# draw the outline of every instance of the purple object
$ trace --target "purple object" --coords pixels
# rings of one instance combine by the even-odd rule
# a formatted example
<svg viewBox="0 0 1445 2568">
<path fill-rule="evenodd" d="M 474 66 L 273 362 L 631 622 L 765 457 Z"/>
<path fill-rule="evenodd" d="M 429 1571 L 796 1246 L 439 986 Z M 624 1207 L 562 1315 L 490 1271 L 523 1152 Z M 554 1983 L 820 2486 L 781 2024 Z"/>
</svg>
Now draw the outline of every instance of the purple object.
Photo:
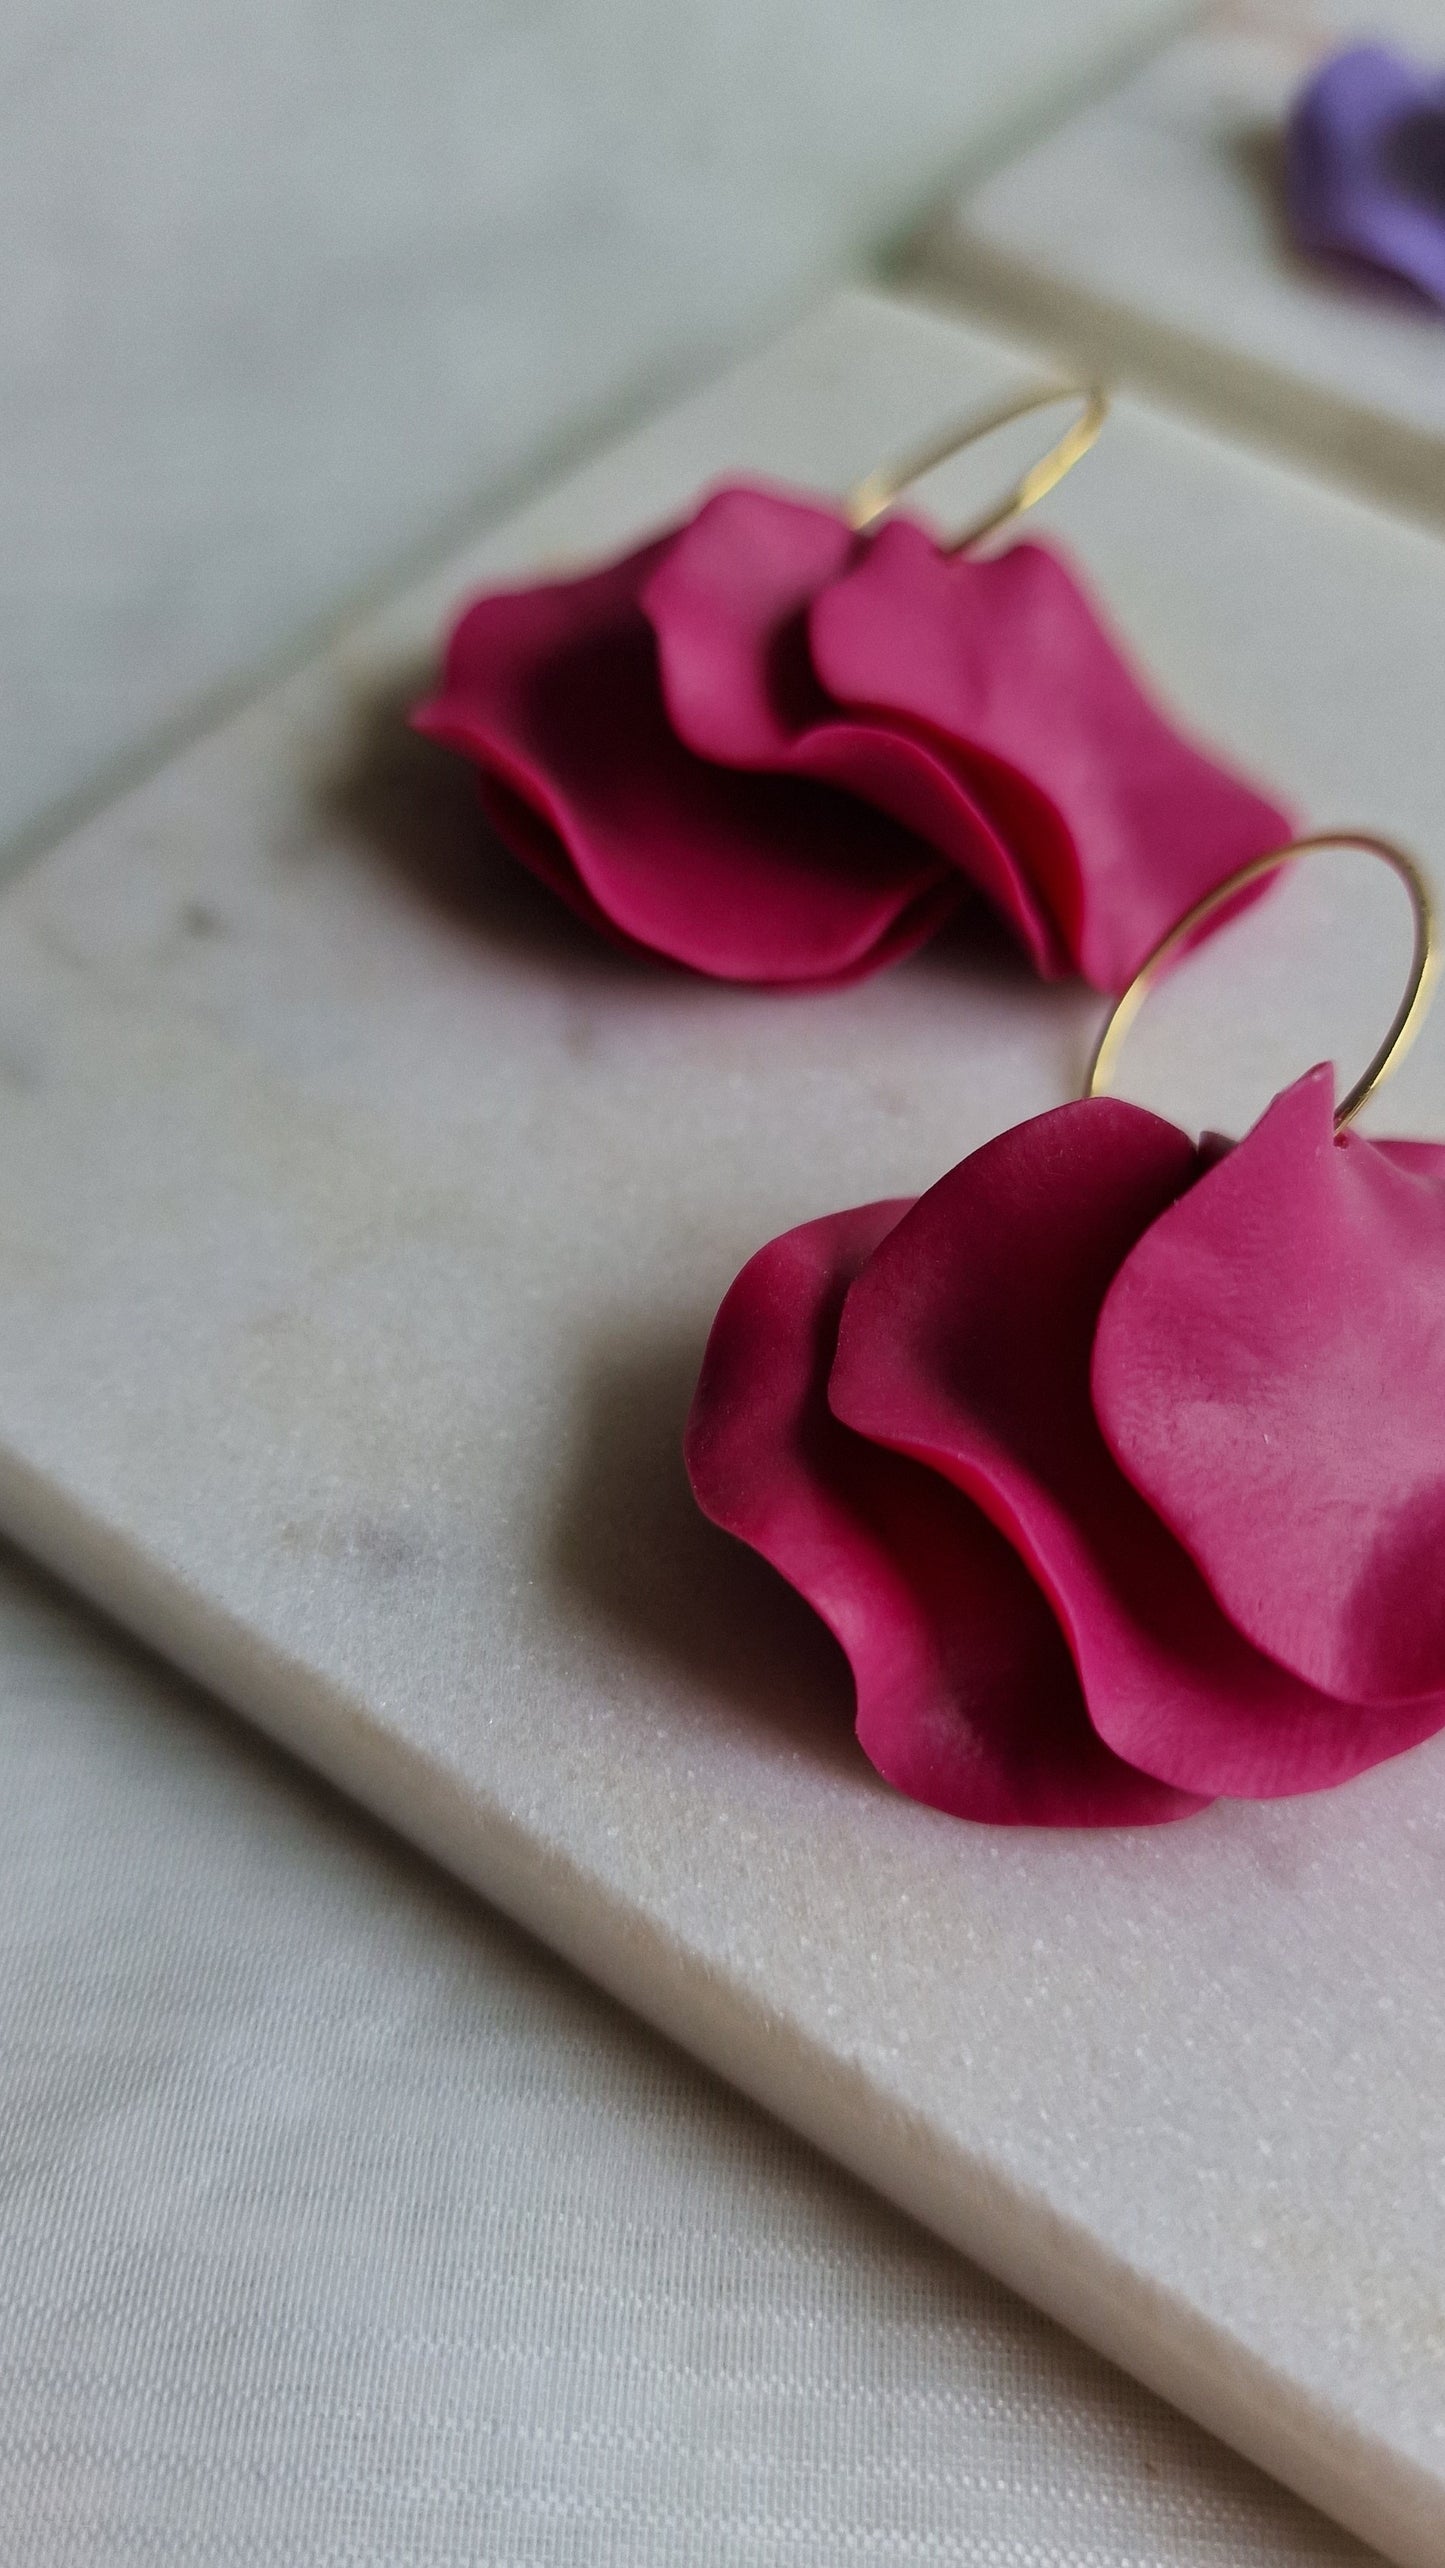
<svg viewBox="0 0 1445 2568">
<path fill-rule="evenodd" d="M 1301 91 L 1293 106 L 1286 136 L 1286 184 L 1290 219 L 1297 242 L 1305 250 L 1353 257 L 1400 277 L 1441 306 L 1445 306 L 1445 75 L 1426 71 L 1387 47 L 1362 44 L 1330 58 Z"/>
</svg>

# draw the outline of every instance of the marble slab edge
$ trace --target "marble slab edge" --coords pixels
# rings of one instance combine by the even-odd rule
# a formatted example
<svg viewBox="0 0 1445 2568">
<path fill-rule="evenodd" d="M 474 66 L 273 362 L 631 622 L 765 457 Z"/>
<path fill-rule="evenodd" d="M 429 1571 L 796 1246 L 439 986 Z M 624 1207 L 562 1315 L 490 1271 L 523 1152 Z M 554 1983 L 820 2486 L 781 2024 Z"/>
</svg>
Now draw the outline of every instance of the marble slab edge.
<svg viewBox="0 0 1445 2568">
<path fill-rule="evenodd" d="M 1245 2346 L 1122 2260 L 1038 2196 L 950 2141 L 924 2114 L 906 2111 L 870 2078 L 865 2064 L 832 2056 L 799 2024 L 660 1931 L 559 1845 L 548 1846 L 490 1797 L 460 1792 L 456 1773 L 383 1728 L 360 1701 L 260 1640 L 158 1559 L 146 1556 L 12 1454 L 0 1452 L 0 1530 L 60 1579 L 388 1826 L 404 1807 L 411 1842 L 613 1996 L 924 2226 L 1252 2461 L 1406 2568 L 1440 2568 L 1442 2536 L 1440 2488 L 1429 2476 L 1300 2392 Z"/>
<path fill-rule="evenodd" d="M 1237 440 L 1249 442 L 1440 531 L 1445 522 L 1439 439 L 1361 404 L 1346 402 L 1315 386 L 1304 401 L 1296 378 L 1232 347 L 1225 365 L 1218 346 L 1180 326 L 1165 330 L 1150 318 L 1080 285 L 1056 278 L 970 229 L 963 210 L 940 215 L 913 248 L 903 280 L 910 294 L 943 314 L 1043 340 L 1067 371 L 1122 384 L 1169 404 Z"/>
</svg>

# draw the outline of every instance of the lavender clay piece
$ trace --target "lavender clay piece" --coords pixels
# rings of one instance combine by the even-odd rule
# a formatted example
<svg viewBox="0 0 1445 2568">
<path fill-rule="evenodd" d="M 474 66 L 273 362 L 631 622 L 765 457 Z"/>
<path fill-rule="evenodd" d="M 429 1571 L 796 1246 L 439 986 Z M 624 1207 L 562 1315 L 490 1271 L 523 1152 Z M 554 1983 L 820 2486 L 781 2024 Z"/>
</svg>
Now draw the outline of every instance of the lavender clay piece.
<svg viewBox="0 0 1445 2568">
<path fill-rule="evenodd" d="M 1445 308 L 1445 75 L 1427 71 L 1385 46 L 1361 45 L 1335 55 L 1317 71 L 1296 99 L 1286 133 L 1286 183 L 1290 222 L 1302 249 L 1354 258 L 1396 275 Z"/>
</svg>

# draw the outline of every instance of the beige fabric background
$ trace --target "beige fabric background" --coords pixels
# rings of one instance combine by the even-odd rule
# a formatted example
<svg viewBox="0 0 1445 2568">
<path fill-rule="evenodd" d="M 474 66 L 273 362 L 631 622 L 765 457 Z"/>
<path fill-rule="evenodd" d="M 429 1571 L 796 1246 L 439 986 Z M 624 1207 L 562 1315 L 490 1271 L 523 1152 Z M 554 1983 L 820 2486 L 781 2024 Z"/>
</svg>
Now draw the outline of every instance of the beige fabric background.
<svg viewBox="0 0 1445 2568">
<path fill-rule="evenodd" d="M 1342 2568 L 1365 2552 L 815 2158 L 219 1712 L 6 1557 L 0 1562 L 0 2557 L 34 2568 L 717 2568 Z"/>
<path fill-rule="evenodd" d="M 971 180 L 931 233 L 919 266 L 945 291 L 1039 331 L 1089 370 L 1130 377 L 1233 433 L 1275 445 L 1441 527 L 1445 520 L 1445 380 L 1438 312 L 1404 288 L 1299 256 L 1284 216 L 1280 135 L 1289 102 L 1312 57 L 1331 42 L 1355 42 L 1363 29 L 1426 62 L 1445 56 L 1445 4 L 1431 0 L 1238 0 L 1215 8 L 978 185 Z"/>
</svg>

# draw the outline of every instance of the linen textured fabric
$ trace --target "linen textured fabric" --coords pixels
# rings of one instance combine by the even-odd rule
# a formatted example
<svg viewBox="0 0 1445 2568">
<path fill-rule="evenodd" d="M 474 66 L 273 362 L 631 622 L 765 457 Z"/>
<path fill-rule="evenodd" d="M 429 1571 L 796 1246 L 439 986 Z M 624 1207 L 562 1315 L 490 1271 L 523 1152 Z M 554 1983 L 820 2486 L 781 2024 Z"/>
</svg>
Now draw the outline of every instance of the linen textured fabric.
<svg viewBox="0 0 1445 2568">
<path fill-rule="evenodd" d="M 166 1673 L 0 1554 L 0 2549 L 32 2568 L 719 2568 L 914 2568 L 1368 2568 L 1364 2549 L 856 2187 Z"/>
</svg>

